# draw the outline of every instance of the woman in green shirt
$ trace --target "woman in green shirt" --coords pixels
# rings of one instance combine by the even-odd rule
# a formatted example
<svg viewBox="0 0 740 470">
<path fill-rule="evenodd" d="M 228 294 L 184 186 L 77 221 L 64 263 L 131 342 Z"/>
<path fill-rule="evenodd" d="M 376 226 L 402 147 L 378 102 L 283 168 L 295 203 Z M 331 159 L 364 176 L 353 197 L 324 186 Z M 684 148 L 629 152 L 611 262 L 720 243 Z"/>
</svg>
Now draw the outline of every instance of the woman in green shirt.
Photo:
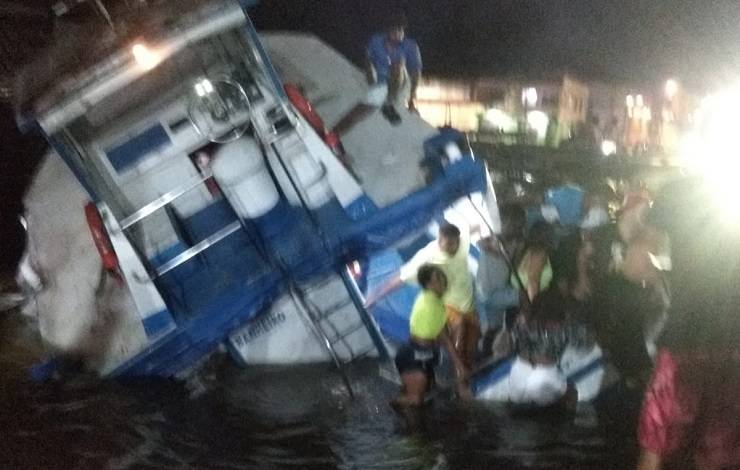
<svg viewBox="0 0 740 470">
<path fill-rule="evenodd" d="M 469 394 L 466 384 L 468 372 L 455 349 L 445 327 L 447 319 L 442 297 L 447 287 L 447 278 L 440 268 L 430 264 L 424 264 L 418 269 L 417 278 L 422 290 L 415 301 L 410 318 L 410 341 L 397 351 L 395 362 L 402 380 L 401 395 L 392 403 L 402 406 L 421 406 L 425 394 L 434 380 L 434 368 L 439 358 L 438 348 L 440 344 L 446 348 L 455 366 L 459 381 L 458 393 L 466 398 Z"/>
<path fill-rule="evenodd" d="M 527 292 L 530 302 L 534 301 L 535 297 L 549 287 L 553 274 L 550 258 L 550 250 L 551 227 L 546 222 L 537 222 L 531 227 L 521 259 L 516 261 L 518 278 L 512 274 L 511 284 L 515 287 L 522 287 Z M 518 285 L 521 280 L 522 286 Z"/>
</svg>

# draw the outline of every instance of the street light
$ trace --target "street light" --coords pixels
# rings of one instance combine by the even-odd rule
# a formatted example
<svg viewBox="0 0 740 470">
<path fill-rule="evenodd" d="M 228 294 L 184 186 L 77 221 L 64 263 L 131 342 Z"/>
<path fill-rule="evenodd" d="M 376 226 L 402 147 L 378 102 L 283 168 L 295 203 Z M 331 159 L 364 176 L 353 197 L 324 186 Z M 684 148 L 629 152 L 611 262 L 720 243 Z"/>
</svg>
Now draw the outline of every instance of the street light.
<svg viewBox="0 0 740 470">
<path fill-rule="evenodd" d="M 530 87 L 523 90 L 523 103 L 526 107 L 531 108 L 535 107 L 537 103 L 538 98 L 538 94 L 536 88 Z"/>
<path fill-rule="evenodd" d="M 678 91 L 678 83 L 675 79 L 670 79 L 666 81 L 665 88 L 665 94 L 668 99 L 671 100 L 674 98 Z"/>
<path fill-rule="evenodd" d="M 160 54 L 141 43 L 137 43 L 132 46 L 131 50 L 135 60 L 142 69 L 146 71 L 150 70 L 157 66 L 161 62 L 162 58 Z"/>
</svg>

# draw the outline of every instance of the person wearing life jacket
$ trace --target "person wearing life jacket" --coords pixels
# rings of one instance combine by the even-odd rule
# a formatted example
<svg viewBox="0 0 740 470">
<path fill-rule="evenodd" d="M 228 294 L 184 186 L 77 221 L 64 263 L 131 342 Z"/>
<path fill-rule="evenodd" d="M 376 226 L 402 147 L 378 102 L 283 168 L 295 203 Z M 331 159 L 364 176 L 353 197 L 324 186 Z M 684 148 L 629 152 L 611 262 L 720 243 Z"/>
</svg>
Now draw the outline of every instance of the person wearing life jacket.
<svg viewBox="0 0 740 470">
<path fill-rule="evenodd" d="M 530 229 L 524 247 L 521 251 L 521 256 L 514 260 L 518 276 L 511 275 L 511 284 L 516 287 L 520 287 L 526 291 L 530 301 L 534 300 L 539 293 L 546 290 L 550 285 L 553 275 L 552 266 L 550 258 L 552 253 L 552 227 L 544 222 L 536 222 Z"/>
<path fill-rule="evenodd" d="M 401 395 L 392 402 L 396 406 L 420 406 L 423 402 L 424 396 L 434 382 L 434 368 L 439 361 L 439 345 L 443 346 L 448 352 L 457 372 L 458 382 L 458 393 L 466 399 L 469 395 L 466 385 L 468 371 L 454 347 L 446 329 L 447 317 L 443 297 L 447 288 L 447 277 L 441 268 L 426 263 L 416 271 L 421 290 L 414 303 L 409 321 L 410 331 L 410 341 L 399 349 L 396 355 L 395 362 L 402 381 Z"/>
</svg>

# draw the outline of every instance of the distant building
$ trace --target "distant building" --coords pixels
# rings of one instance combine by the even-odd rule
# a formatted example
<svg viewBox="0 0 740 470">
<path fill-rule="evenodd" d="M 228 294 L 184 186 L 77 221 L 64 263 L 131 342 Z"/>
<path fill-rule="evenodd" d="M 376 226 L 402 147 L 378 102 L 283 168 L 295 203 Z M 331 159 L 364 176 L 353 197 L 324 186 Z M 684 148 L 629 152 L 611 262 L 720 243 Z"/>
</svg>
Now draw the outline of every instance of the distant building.
<svg viewBox="0 0 740 470">
<path fill-rule="evenodd" d="M 486 134 L 480 138 L 488 138 L 505 142 L 558 146 L 564 141 L 572 140 L 580 133 L 584 132 L 588 110 L 589 90 L 587 85 L 567 75 L 547 80 L 532 80 L 501 78 L 488 78 L 470 81 L 455 81 L 427 80 L 419 86 L 417 101 L 421 116 L 435 126 L 450 125 L 464 131 Z"/>
<path fill-rule="evenodd" d="M 479 117 L 485 110 L 482 104 L 472 99 L 472 90 L 470 82 L 430 79 L 422 82 L 418 87 L 416 104 L 420 114 L 427 122 L 436 127 L 450 126 L 464 132 L 477 132 Z"/>
<path fill-rule="evenodd" d="M 518 133 L 533 134 L 537 144 L 557 147 L 564 141 L 573 139 L 586 122 L 589 94 L 587 85 L 565 74 L 555 79 L 543 80 L 499 79 L 485 79 L 477 81 L 474 85 L 474 97 L 486 107 L 487 111 L 481 120 L 479 131 L 510 131 L 510 120 L 516 121 Z"/>
<path fill-rule="evenodd" d="M 630 155 L 675 155 L 679 149 L 681 138 L 690 126 L 692 112 L 697 108 L 699 100 L 674 80 L 669 80 L 659 86 L 613 85 L 593 82 L 588 84 L 591 90 L 589 110 L 589 115 L 597 124 L 604 139 L 615 143 L 617 152 Z"/>
<path fill-rule="evenodd" d="M 584 82 L 565 74 L 551 79 L 532 80 L 492 77 L 474 80 L 425 80 L 418 88 L 418 107 L 422 117 L 436 127 L 451 126 L 468 133 L 480 142 L 495 144 L 530 144 L 557 147 L 569 145 L 585 150 L 595 150 L 608 155 L 615 153 L 630 155 L 676 155 L 682 137 L 690 126 L 692 112 L 698 107 L 698 99 L 672 79 L 658 86 L 611 84 L 596 81 Z"/>
</svg>

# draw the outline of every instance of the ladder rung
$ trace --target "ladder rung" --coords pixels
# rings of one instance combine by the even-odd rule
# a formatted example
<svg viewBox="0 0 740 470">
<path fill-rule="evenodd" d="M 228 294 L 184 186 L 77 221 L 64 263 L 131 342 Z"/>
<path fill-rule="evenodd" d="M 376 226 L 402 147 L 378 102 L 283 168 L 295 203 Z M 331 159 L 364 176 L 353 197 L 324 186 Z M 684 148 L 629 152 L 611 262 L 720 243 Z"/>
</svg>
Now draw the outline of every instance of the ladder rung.
<svg viewBox="0 0 740 470">
<path fill-rule="evenodd" d="M 351 299 L 349 299 L 334 304 L 326 309 L 321 309 L 321 314 L 319 318 L 321 320 L 325 319 L 336 313 L 340 311 L 344 308 L 350 305 L 354 305 Z"/>
<path fill-rule="evenodd" d="M 329 338 L 329 341 L 332 345 L 337 344 L 342 341 L 349 336 L 365 327 L 364 323 L 360 323 L 349 328 L 333 337 L 334 338 Z"/>
<path fill-rule="evenodd" d="M 374 344 L 362 352 L 356 355 L 354 359 L 355 360 L 361 359 L 365 357 L 371 353 L 378 350 L 377 349 Z"/>
<path fill-rule="evenodd" d="M 172 259 L 155 270 L 157 275 L 161 276 L 189 260 L 242 228 L 240 222 L 236 221 L 221 229 L 202 241 Z"/>
<path fill-rule="evenodd" d="M 377 349 L 374 345 L 357 354 L 353 354 L 350 350 L 351 356 L 348 360 L 342 362 L 343 365 L 346 365 L 352 362 L 360 359 L 377 350 Z"/>
<path fill-rule="evenodd" d="M 316 291 L 332 283 L 333 282 L 337 282 L 336 278 L 332 276 L 330 276 L 310 286 L 306 289 L 305 288 L 305 293 L 308 294 Z"/>
<path fill-rule="evenodd" d="M 189 185 L 169 192 L 161 196 L 127 217 L 121 221 L 120 226 L 123 231 L 129 228 L 175 200 L 200 185 L 205 181 L 212 177 L 211 172 L 206 172 L 204 176 L 194 181 Z"/>
</svg>

